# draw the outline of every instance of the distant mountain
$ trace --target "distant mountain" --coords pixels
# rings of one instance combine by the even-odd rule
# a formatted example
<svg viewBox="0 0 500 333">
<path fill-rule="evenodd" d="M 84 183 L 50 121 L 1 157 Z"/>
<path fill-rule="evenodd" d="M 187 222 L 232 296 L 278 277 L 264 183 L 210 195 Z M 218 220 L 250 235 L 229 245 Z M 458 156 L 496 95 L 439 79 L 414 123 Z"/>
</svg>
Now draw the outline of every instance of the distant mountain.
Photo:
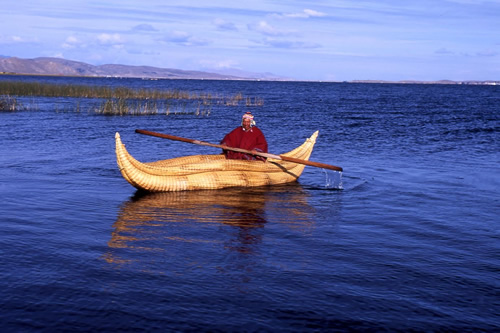
<svg viewBox="0 0 500 333">
<path fill-rule="evenodd" d="M 58 58 L 42 57 L 31 59 L 25 59 L 0 55 L 0 74 L 20 74 L 43 75 L 78 76 L 115 77 L 146 78 L 157 79 L 161 78 L 172 79 L 202 79 L 225 80 L 251 80 L 274 81 L 294 81 L 295 79 L 277 76 L 271 73 L 256 73 L 248 72 L 236 69 L 226 69 L 213 72 L 195 71 L 145 66 L 134 66 L 115 64 L 108 64 L 96 66 L 82 62 L 75 61 Z M 500 85 L 500 81 L 496 80 L 476 81 L 469 80 L 465 81 L 440 80 L 436 81 L 427 81 L 405 80 L 397 81 L 375 80 L 354 80 L 345 82 L 353 83 L 388 83 L 411 84 L 445 84 Z"/>
<path fill-rule="evenodd" d="M 81 62 L 58 58 L 42 57 L 31 59 L 25 59 L 14 57 L 8 57 L 0 56 L 0 73 L 44 75 L 79 76 L 120 77 L 149 78 L 188 79 L 206 79 L 229 80 L 260 79 L 275 80 L 279 78 L 270 74 L 262 74 L 259 78 L 259 75 L 254 73 L 246 75 L 232 75 L 228 73 L 217 73 L 153 67 L 149 66 L 134 66 L 114 64 L 109 64 L 96 66 Z"/>
</svg>

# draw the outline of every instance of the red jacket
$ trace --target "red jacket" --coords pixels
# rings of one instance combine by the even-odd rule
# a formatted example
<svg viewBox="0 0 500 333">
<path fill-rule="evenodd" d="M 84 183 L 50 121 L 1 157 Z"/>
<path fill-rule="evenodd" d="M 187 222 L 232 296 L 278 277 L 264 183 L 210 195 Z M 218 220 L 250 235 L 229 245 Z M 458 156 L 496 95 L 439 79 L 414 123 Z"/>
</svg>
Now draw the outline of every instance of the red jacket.
<svg viewBox="0 0 500 333">
<path fill-rule="evenodd" d="M 252 150 L 254 149 L 259 152 L 268 153 L 268 145 L 264 135 L 260 129 L 254 126 L 248 131 L 244 131 L 243 127 L 238 127 L 225 136 L 221 143 L 230 147 L 236 148 L 240 148 L 248 150 Z M 240 159 L 255 160 L 253 159 L 265 160 L 265 158 L 257 156 L 242 153 L 238 152 L 230 151 L 225 150 L 224 153 L 228 159 Z"/>
</svg>

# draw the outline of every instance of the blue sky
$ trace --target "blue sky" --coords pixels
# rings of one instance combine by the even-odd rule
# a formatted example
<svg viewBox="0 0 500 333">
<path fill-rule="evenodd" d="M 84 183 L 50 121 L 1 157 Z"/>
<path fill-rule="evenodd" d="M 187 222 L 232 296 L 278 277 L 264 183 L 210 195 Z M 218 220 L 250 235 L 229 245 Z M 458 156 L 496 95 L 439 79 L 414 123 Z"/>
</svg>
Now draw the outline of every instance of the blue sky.
<svg viewBox="0 0 500 333">
<path fill-rule="evenodd" d="M 331 80 L 336 81 L 366 79 L 395 80 L 500 80 L 500 0 L 487 1 L 473 0 L 329 0 L 307 1 L 290 0 L 272 1 L 260 0 L 240 1 L 214 0 L 206 1 L 184 0 L 179 1 L 121 0 L 83 1 L 54 0 L 0 0 L 0 19 L 2 27 L 0 31 L 0 55 L 27 58 L 46 56 L 81 61 L 96 65 L 109 64 L 145 65 L 189 70 L 218 71 L 233 69 L 259 73 L 270 72 L 280 76 L 303 80 Z"/>
</svg>

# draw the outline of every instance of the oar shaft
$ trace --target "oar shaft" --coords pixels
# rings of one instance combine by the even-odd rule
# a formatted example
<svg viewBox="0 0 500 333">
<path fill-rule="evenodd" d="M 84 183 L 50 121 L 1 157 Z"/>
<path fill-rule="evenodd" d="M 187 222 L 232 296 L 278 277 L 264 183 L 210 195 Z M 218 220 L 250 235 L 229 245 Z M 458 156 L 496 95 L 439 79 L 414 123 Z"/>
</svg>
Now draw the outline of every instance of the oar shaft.
<svg viewBox="0 0 500 333">
<path fill-rule="evenodd" d="M 185 138 L 161 133 L 146 130 L 136 129 L 135 132 L 141 134 L 157 137 L 178 141 L 201 145 L 224 149 L 258 156 L 280 160 L 322 168 L 338 171 L 342 171 L 344 170 L 340 167 L 322 163 L 299 159 L 282 155 L 277 155 L 268 153 L 254 152 L 240 148 L 229 147 L 225 145 L 214 144 L 202 141 Z"/>
<path fill-rule="evenodd" d="M 332 170 L 341 172 L 344 170 L 340 167 L 336 166 L 322 163 L 318 162 L 314 162 L 312 161 L 299 159 L 282 155 L 279 155 L 280 159 L 291 162 L 301 164 Z"/>
<path fill-rule="evenodd" d="M 185 142 L 189 143 L 200 144 L 201 142 L 199 141 L 185 138 L 166 134 L 150 131 L 146 130 L 136 129 L 135 132 L 138 133 L 146 135 L 152 136 L 169 139 L 172 140 Z"/>
<path fill-rule="evenodd" d="M 281 159 L 280 155 L 277 155 L 266 153 L 257 152 L 255 153 L 251 151 L 240 148 L 231 147 L 224 145 L 208 143 L 203 141 L 190 139 L 171 135 L 139 129 L 136 129 L 135 132 L 141 134 L 153 136 L 172 140 L 207 146 L 218 148 L 249 154 L 256 155 L 268 158 Z"/>
</svg>

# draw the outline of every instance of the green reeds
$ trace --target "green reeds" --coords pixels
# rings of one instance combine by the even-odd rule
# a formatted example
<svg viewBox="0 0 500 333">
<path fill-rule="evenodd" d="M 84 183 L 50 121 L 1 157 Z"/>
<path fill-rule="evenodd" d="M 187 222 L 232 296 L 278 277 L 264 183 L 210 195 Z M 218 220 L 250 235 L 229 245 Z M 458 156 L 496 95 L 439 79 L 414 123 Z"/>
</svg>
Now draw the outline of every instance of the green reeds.
<svg viewBox="0 0 500 333">
<path fill-rule="evenodd" d="M 105 98 L 146 99 L 197 99 L 201 97 L 177 90 L 150 90 L 144 89 L 136 90 L 126 87 L 113 87 L 101 86 L 81 85 L 57 84 L 34 82 L 8 81 L 0 81 L 0 90 L 3 94 L 19 96 L 33 96 L 56 97 L 94 98 Z"/>
<path fill-rule="evenodd" d="M 161 114 L 165 115 L 176 114 L 190 114 L 198 116 L 209 116 L 211 111 L 210 106 L 204 105 L 201 101 L 196 104 L 184 102 L 184 103 L 171 104 L 168 100 L 133 100 L 121 98 L 116 99 L 107 99 L 97 107 L 94 110 L 95 113 L 106 115 L 152 115 Z"/>
<path fill-rule="evenodd" d="M 57 84 L 34 82 L 10 81 L 0 81 L 0 93 L 6 95 L 40 97 L 59 97 L 105 99 L 105 101 L 93 111 L 102 114 L 109 114 L 124 115 L 128 114 L 139 115 L 145 114 L 178 113 L 179 104 L 182 109 L 181 113 L 191 113 L 197 115 L 209 115 L 211 105 L 237 106 L 244 100 L 246 106 L 263 106 L 263 100 L 259 98 L 244 97 L 241 92 L 231 96 L 221 96 L 203 92 L 199 93 L 177 90 L 134 89 L 126 87 L 117 87 L 82 85 Z M 173 104 L 178 105 L 172 112 L 171 108 Z M 187 107 L 194 111 L 186 111 Z M 78 113 L 81 107 L 78 103 Z"/>
</svg>

